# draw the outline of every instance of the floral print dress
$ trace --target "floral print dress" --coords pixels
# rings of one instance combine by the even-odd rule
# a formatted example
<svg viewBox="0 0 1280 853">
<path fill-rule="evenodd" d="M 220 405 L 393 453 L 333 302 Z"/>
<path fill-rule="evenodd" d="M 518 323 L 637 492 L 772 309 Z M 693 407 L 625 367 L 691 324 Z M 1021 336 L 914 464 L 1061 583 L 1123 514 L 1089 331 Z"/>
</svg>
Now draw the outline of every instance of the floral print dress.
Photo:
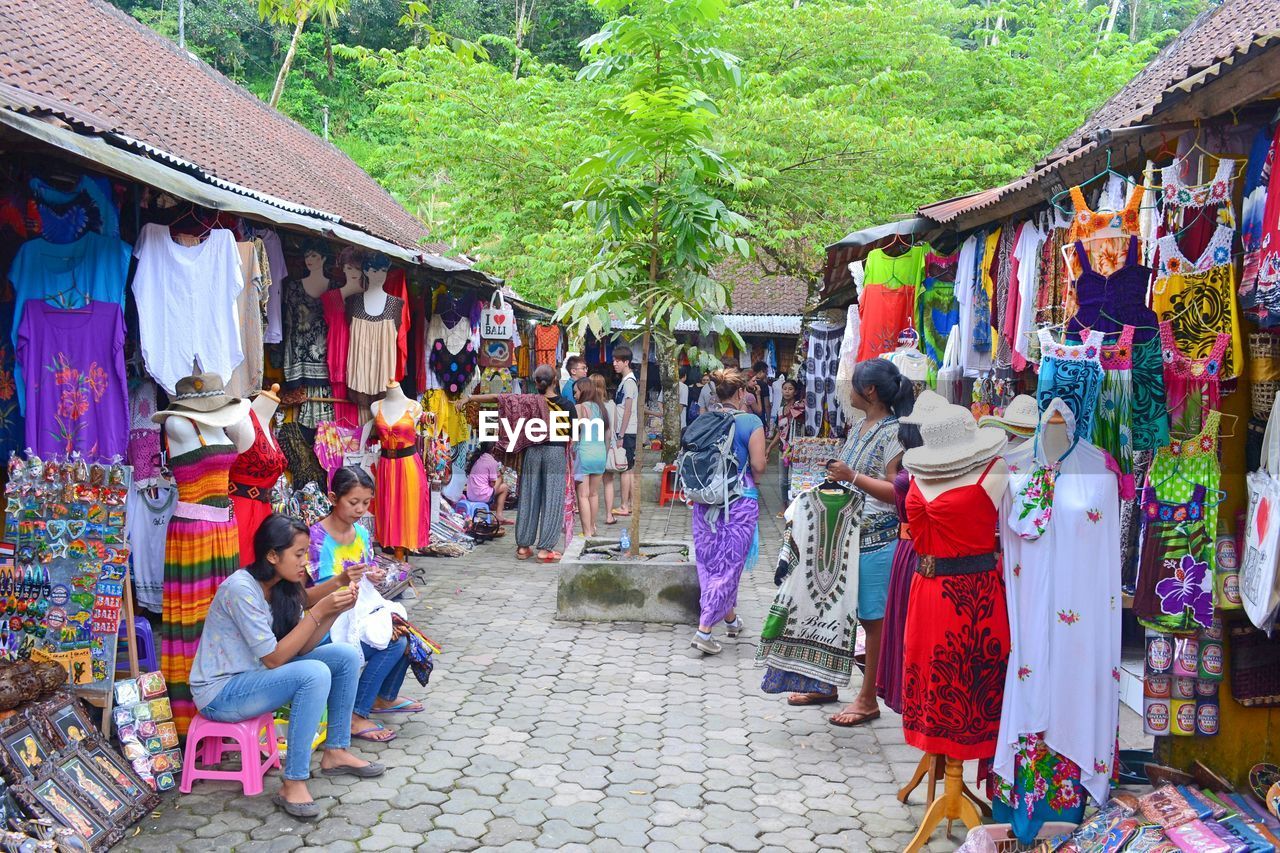
<svg viewBox="0 0 1280 853">
<path fill-rule="evenodd" d="M 1209 627 L 1213 617 L 1214 535 L 1217 529 L 1220 474 L 1218 455 L 1219 412 L 1209 410 L 1200 433 L 1185 441 L 1176 440 L 1156 453 L 1142 498 L 1145 532 L 1141 554 L 1133 610 L 1140 623 L 1163 632 L 1189 632 Z"/>
<path fill-rule="evenodd" d="M 1011 642 L 993 770 L 999 799 L 1008 810 L 1002 817 L 1012 823 L 1020 838 L 1031 839 L 1045 820 L 1080 820 L 1087 795 L 1100 805 L 1108 800 L 1113 771 L 1118 720 L 1121 610 L 1120 479 L 1116 464 L 1106 452 L 1081 438 L 1060 459 L 1049 461 L 1039 441 L 1028 442 L 1005 455 L 1012 479 L 1002 503 L 1001 542 Z M 1016 523 L 1022 516 L 1041 519 L 1032 531 Z M 1024 489 L 1026 482 L 1038 482 L 1038 487 Z"/>
</svg>

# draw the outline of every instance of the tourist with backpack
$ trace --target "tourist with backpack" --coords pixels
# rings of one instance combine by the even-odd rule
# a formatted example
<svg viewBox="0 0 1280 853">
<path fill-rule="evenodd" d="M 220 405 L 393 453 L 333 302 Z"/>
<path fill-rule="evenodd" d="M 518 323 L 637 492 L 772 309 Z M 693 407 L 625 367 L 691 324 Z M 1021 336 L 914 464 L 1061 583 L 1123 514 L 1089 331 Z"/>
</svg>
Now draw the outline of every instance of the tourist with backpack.
<svg viewBox="0 0 1280 853">
<path fill-rule="evenodd" d="M 759 493 L 755 485 L 764 474 L 767 460 L 763 423 L 757 415 L 744 411 L 749 375 L 733 367 L 711 373 L 717 402 L 687 427 L 676 464 L 678 485 L 692 503 L 692 525 L 697 573 L 701 591 L 699 626 L 690 646 L 710 656 L 723 650 L 721 644 L 712 637 L 712 631 L 720 621 L 726 622 L 728 638 L 740 636 L 744 624 L 735 612 L 741 575 L 758 554 Z"/>
</svg>

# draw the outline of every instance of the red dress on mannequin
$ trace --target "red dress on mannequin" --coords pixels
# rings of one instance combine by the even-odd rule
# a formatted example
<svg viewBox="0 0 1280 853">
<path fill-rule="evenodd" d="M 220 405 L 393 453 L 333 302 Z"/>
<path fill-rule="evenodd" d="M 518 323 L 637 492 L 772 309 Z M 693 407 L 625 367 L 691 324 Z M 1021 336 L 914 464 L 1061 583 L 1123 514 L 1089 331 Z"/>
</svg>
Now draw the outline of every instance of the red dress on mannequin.
<svg viewBox="0 0 1280 853">
<path fill-rule="evenodd" d="M 254 429 L 254 442 L 248 450 L 238 455 L 230 470 L 230 494 L 240 542 L 240 565 L 248 565 L 255 560 L 253 540 L 258 528 L 271 512 L 270 496 L 272 488 L 289 464 L 278 444 L 269 440 L 255 412 L 250 408 L 250 419 Z"/>
<path fill-rule="evenodd" d="M 998 560 L 993 568 L 969 574 L 928 577 L 916 573 L 911 581 L 903 649 L 902 715 L 905 741 L 916 748 L 962 761 L 993 757 L 998 736 L 1010 640 L 1003 575 Z M 917 554 L 921 557 L 952 558 L 991 554 L 997 550 L 998 510 L 982 486 L 986 471 L 978 482 L 949 490 L 927 501 L 913 479 L 906 498 L 906 515 Z"/>
</svg>

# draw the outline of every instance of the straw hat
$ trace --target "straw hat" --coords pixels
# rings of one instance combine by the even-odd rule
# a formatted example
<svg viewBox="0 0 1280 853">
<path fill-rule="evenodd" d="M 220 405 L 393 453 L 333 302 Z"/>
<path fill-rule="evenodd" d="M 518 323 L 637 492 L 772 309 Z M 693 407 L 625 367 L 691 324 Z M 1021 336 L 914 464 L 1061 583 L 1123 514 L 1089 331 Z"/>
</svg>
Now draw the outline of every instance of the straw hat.
<svg viewBox="0 0 1280 853">
<path fill-rule="evenodd" d="M 1040 414 L 1036 400 L 1028 395 L 1017 395 L 1005 409 L 1003 415 L 985 415 L 978 420 L 978 427 L 994 427 L 1002 429 L 1015 436 L 1025 438 L 1033 435 L 1039 423 Z"/>
<path fill-rule="evenodd" d="M 905 452 L 902 462 L 913 475 L 929 478 L 953 476 L 963 474 L 1000 454 L 1008 439 L 1002 430 L 989 427 L 979 428 L 967 408 L 949 403 L 944 406 L 930 404 L 899 420 L 918 425 L 924 445 Z"/>
<path fill-rule="evenodd" d="M 193 361 L 193 374 L 178 381 L 168 409 L 155 413 L 150 420 L 156 423 L 162 423 L 169 417 L 182 417 L 208 426 L 224 428 L 242 420 L 247 416 L 249 405 L 248 401 L 228 396 L 225 392 L 223 379 L 218 374 L 203 372 L 198 358 Z"/>
</svg>

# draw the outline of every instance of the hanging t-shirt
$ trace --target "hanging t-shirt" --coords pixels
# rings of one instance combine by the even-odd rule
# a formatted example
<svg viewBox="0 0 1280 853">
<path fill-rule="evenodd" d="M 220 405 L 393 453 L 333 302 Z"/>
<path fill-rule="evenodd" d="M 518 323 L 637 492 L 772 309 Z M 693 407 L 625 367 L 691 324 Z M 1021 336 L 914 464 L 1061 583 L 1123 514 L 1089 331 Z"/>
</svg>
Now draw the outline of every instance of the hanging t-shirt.
<svg viewBox="0 0 1280 853">
<path fill-rule="evenodd" d="M 262 240 L 267 255 L 267 266 L 266 275 L 270 282 L 268 292 L 267 313 L 263 339 L 264 344 L 282 343 L 283 337 L 282 310 L 283 298 L 283 283 L 289 276 L 281 239 L 276 232 L 268 229 L 256 229 L 251 235 Z"/>
<path fill-rule="evenodd" d="M 11 340 L 16 346 L 18 330 L 27 300 L 48 300 L 62 307 L 74 308 L 84 306 L 90 300 L 114 303 L 123 308 L 125 288 L 129 266 L 130 246 L 117 238 L 90 231 L 74 242 L 59 245 L 43 239 L 29 240 L 21 246 L 11 266 L 9 275 L 15 294 Z M 21 410 L 25 408 L 24 380 L 20 366 L 15 369 L 14 381 Z"/>
<path fill-rule="evenodd" d="M 18 328 L 17 363 L 23 366 L 28 379 L 26 390 L 26 445 L 41 456 L 62 456 L 77 451 L 88 460 L 106 460 L 126 453 L 129 433 L 127 390 L 124 362 L 124 314 L 117 304 L 94 301 L 86 309 L 58 309 L 41 300 L 28 304 Z"/>
<path fill-rule="evenodd" d="M 234 233 L 226 229 L 213 229 L 203 243 L 188 247 L 173 241 L 167 227 L 153 223 L 143 226 L 134 253 L 138 262 L 132 285 L 138 308 L 141 347 L 146 369 L 168 393 L 173 394 L 178 380 L 190 375 L 194 358 L 199 357 L 203 370 L 220 375 L 225 381 L 244 359 L 239 326 L 237 298 L 244 287 Z"/>
<path fill-rule="evenodd" d="M 92 231 L 111 237 L 119 237 L 119 214 L 113 196 L 111 181 L 106 177 L 84 174 L 69 191 L 48 184 L 39 177 L 31 178 L 30 185 L 33 197 L 37 202 L 41 223 L 41 236 L 53 243 L 69 243 Z"/>
<path fill-rule="evenodd" d="M 167 528 L 177 504 L 177 488 L 170 485 L 159 487 L 153 496 L 150 489 L 133 490 L 127 499 L 127 533 L 132 561 L 132 576 L 135 593 L 139 605 L 156 613 L 162 612 L 164 566 Z"/>
</svg>

